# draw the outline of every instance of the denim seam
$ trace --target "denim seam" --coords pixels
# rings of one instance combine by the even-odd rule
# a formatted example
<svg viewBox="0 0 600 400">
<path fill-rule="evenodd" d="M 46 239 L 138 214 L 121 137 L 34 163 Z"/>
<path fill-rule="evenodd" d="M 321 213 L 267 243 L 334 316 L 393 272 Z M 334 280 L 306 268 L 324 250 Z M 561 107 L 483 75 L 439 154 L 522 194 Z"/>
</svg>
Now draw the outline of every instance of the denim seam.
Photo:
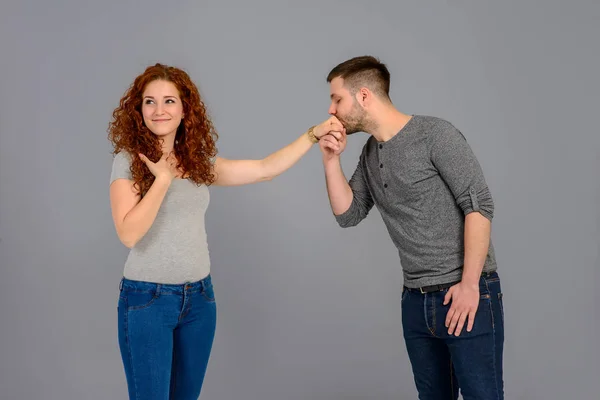
<svg viewBox="0 0 600 400">
<path fill-rule="evenodd" d="M 174 398 L 174 396 L 176 389 L 176 379 L 175 372 L 177 368 L 176 367 L 176 351 L 173 351 L 172 366 L 171 378 L 172 378 L 171 382 L 170 393 L 170 398 Z"/>
<path fill-rule="evenodd" d="M 215 300 L 215 296 L 211 297 L 206 294 L 206 285 L 203 284 L 202 288 L 201 293 L 206 300 L 206 301 L 210 302 L 214 302 Z"/>
<path fill-rule="evenodd" d="M 438 337 L 435 332 L 435 305 L 431 308 L 433 309 L 432 316 L 433 328 L 429 323 L 429 319 L 427 307 L 427 300 L 429 296 L 426 292 L 423 296 L 424 312 L 424 317 L 426 322 L 427 328 L 434 337 L 438 338 Z"/>
<path fill-rule="evenodd" d="M 493 358 L 493 362 L 494 382 L 495 388 L 496 398 L 499 399 L 499 391 L 497 379 L 496 360 L 496 333 L 493 308 L 492 300 L 490 294 L 490 299 L 489 303 L 490 313 L 492 321 L 492 338 L 493 352 L 492 350 Z M 489 284 L 488 286 L 488 282 L 484 277 L 484 280 L 488 293 L 490 293 Z"/>
<path fill-rule="evenodd" d="M 433 332 L 432 333 L 437 337 L 436 333 L 435 333 L 437 325 L 436 324 L 436 312 L 437 304 L 435 304 L 435 298 L 432 294 L 431 298 L 432 300 L 432 322 Z"/>
<path fill-rule="evenodd" d="M 158 300 L 158 296 L 155 295 L 149 302 L 143 305 L 137 306 L 135 306 L 128 308 L 128 311 L 136 311 L 145 309 L 149 307 L 154 303 L 157 298 Z"/>
<path fill-rule="evenodd" d="M 156 289 L 151 300 L 147 303 L 143 305 L 131 307 L 132 308 L 128 307 L 127 310 L 130 311 L 142 310 L 147 308 L 151 306 L 162 294 L 160 284 Z"/>
<path fill-rule="evenodd" d="M 499 292 L 498 295 L 499 307 L 501 312 L 501 316 L 504 323 L 504 313 L 503 304 L 502 300 L 503 296 L 502 292 Z"/>
<path fill-rule="evenodd" d="M 450 397 L 453 398 L 454 398 L 454 388 L 453 369 L 453 363 L 451 357 L 450 358 L 450 381 L 451 385 L 450 386 L 451 390 L 451 394 Z"/>
<path fill-rule="evenodd" d="M 123 292 L 126 294 L 127 293 L 151 293 L 154 291 L 152 290 L 135 290 L 127 288 L 123 288 Z M 181 293 L 175 292 L 165 291 L 165 289 L 161 287 L 161 295 L 182 295 L 183 293 L 182 291 Z M 200 293 L 203 291 L 200 289 L 193 289 L 195 290 L 190 290 L 189 293 Z"/>
<path fill-rule="evenodd" d="M 191 306 L 192 296 L 185 296 L 184 294 L 184 298 L 181 311 L 177 322 L 181 322 L 189 312 L 191 308 Z"/>
<path fill-rule="evenodd" d="M 214 302 L 215 300 L 215 298 L 211 298 L 204 293 L 203 294 L 202 292 L 203 296 L 207 302 Z"/>
<path fill-rule="evenodd" d="M 427 300 L 426 295 L 423 295 L 423 313 L 426 325 L 428 330 L 431 332 L 431 328 L 429 324 L 429 321 L 427 309 Z"/>
<path fill-rule="evenodd" d="M 126 307 L 124 311 L 124 320 L 125 338 L 127 345 L 127 350 L 131 371 L 132 379 L 134 387 L 135 395 L 135 400 L 137 399 L 138 395 L 138 391 L 136 375 L 135 373 L 132 353 L 131 348 L 131 344 L 129 336 L 129 330 L 128 323 L 129 318 L 128 303 L 125 298 L 125 305 Z"/>
</svg>

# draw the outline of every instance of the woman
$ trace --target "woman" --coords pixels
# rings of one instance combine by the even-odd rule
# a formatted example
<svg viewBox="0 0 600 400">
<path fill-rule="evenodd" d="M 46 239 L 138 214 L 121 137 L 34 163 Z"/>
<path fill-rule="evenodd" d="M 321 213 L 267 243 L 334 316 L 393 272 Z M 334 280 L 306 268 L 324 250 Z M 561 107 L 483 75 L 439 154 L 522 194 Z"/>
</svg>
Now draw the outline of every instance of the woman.
<svg viewBox="0 0 600 400">
<path fill-rule="evenodd" d="M 217 137 L 197 88 L 185 72 L 177 68 L 156 64 L 137 77 L 116 108 L 109 129 L 109 138 L 113 144 L 115 155 L 111 172 L 110 197 L 113 220 L 119 239 L 131 250 L 125 264 L 118 305 L 118 322 L 119 344 L 131 399 L 195 399 L 199 396 L 212 346 L 216 322 L 216 305 L 211 278 L 204 217 L 209 201 L 208 186 L 212 184 L 227 186 L 248 184 L 269 180 L 289 169 L 325 134 L 341 139 L 344 127 L 334 117 L 310 129 L 289 145 L 261 160 L 230 160 L 216 156 L 215 141 Z"/>
</svg>

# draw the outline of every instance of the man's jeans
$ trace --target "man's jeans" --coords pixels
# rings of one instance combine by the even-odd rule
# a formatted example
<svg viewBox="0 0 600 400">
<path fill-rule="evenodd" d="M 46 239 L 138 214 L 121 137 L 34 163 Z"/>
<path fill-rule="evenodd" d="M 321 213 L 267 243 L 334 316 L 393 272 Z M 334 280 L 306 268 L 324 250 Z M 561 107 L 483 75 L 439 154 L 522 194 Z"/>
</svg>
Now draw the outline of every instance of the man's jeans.
<svg viewBox="0 0 600 400">
<path fill-rule="evenodd" d="M 500 400 L 504 399 L 503 382 L 503 370 L 504 314 L 500 281 L 498 273 L 483 273 L 479 283 L 480 299 L 472 331 L 467 333 L 467 320 L 459 336 L 449 335 L 445 324 L 446 316 L 451 304 L 443 305 L 448 289 L 423 294 L 417 289 L 403 289 L 402 298 L 402 319 L 404 336 L 420 400 L 436 400 L 457 399 L 459 390 L 465 400 Z"/>
</svg>

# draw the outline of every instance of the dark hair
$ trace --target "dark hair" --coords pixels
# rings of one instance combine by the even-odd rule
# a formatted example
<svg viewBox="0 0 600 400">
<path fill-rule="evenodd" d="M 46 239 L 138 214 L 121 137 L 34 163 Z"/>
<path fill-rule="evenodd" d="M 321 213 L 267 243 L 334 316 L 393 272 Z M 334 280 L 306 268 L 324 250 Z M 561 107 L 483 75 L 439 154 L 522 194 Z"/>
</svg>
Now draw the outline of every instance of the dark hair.
<svg viewBox="0 0 600 400">
<path fill-rule="evenodd" d="M 124 150 L 132 156 L 131 172 L 136 187 L 143 196 L 154 181 L 154 176 L 142 160 L 138 157 L 138 153 L 144 154 L 151 160 L 156 161 L 162 156 L 160 140 L 144 124 L 141 110 L 143 92 L 149 83 L 156 80 L 172 82 L 178 90 L 181 97 L 185 117 L 177 131 L 174 149 L 182 170 L 196 184 L 212 184 L 215 179 L 210 160 L 217 152 L 215 143 L 218 137 L 197 88 L 186 72 L 178 68 L 156 63 L 148 68 L 141 74 L 137 76 L 120 101 L 119 105 L 113 112 L 113 119 L 109 125 L 109 139 L 114 147 L 113 154 Z"/>
<path fill-rule="evenodd" d="M 390 78 L 390 74 L 385 64 L 381 63 L 378 59 L 372 56 L 358 56 L 343 62 L 339 64 L 331 70 L 327 77 L 328 84 L 334 79 L 338 77 L 344 79 L 344 83 L 353 95 L 361 88 L 365 86 L 381 97 L 389 100 Z"/>
</svg>

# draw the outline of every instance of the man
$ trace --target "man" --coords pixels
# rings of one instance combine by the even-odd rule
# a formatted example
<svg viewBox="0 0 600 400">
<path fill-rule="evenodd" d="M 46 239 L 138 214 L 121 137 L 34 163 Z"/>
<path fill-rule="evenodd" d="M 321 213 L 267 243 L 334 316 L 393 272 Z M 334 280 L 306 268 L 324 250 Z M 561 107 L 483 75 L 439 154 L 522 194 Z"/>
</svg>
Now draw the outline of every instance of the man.
<svg viewBox="0 0 600 400">
<path fill-rule="evenodd" d="M 404 337 L 420 399 L 457 399 L 459 388 L 465 400 L 503 399 L 502 357 L 504 340 L 502 295 L 490 233 L 494 204 L 479 163 L 461 132 L 448 122 L 436 117 L 404 114 L 396 109 L 389 97 L 390 75 L 388 69 L 374 57 L 366 56 L 351 59 L 336 66 L 327 77 L 332 98 L 329 113 L 340 121 L 348 134 L 361 131 L 371 135 L 363 147 L 356 169 L 349 182 L 345 179 L 339 158 L 346 145 L 346 136 L 338 144 L 336 139 L 327 136 L 320 140 L 328 193 L 333 213 L 341 227 L 354 227 L 365 218 L 374 205 L 379 210 L 393 242 L 398 249 L 404 277 L 401 305 Z"/>
</svg>

